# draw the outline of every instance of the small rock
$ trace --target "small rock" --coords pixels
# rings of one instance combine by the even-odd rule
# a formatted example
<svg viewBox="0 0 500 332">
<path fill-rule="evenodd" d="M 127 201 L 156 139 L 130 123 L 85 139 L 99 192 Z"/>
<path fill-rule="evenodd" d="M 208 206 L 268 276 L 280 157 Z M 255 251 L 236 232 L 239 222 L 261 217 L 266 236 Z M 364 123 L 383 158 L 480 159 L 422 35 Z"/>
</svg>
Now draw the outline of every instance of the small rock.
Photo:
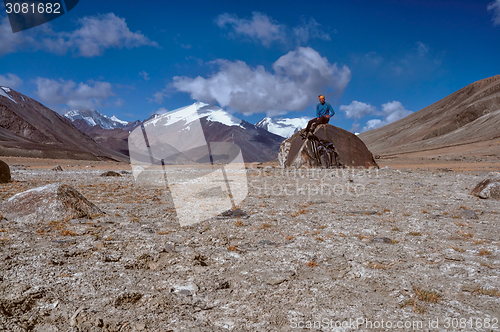
<svg viewBox="0 0 500 332">
<path fill-rule="evenodd" d="M 90 219 L 103 213 L 98 207 L 89 201 L 79 192 L 70 186 L 59 183 L 55 183 L 31 189 L 13 196 L 3 203 L 1 207 L 4 214 L 9 220 L 14 220 L 18 222 L 27 222 L 44 220 L 49 221 L 57 221 L 80 218 L 86 218 Z"/>
<path fill-rule="evenodd" d="M 459 212 L 460 213 L 454 215 L 454 217 L 460 217 L 464 219 L 473 219 L 475 220 L 479 219 L 479 218 L 475 212 L 471 210 L 463 209 Z"/>
<path fill-rule="evenodd" d="M 228 210 L 222 213 L 218 216 L 218 219 L 237 218 L 245 218 L 243 219 L 249 218 L 249 215 L 241 209 L 238 208 L 233 210 Z"/>
<path fill-rule="evenodd" d="M 106 172 L 101 174 L 100 176 L 105 177 L 112 176 L 117 177 L 121 177 L 122 175 L 114 171 L 108 171 Z"/>
<path fill-rule="evenodd" d="M 114 303 L 115 307 L 118 307 L 128 305 L 132 305 L 136 303 L 142 298 L 142 294 L 135 292 L 129 292 L 127 293 L 123 293 L 118 296 L 115 300 Z"/>
<path fill-rule="evenodd" d="M 11 181 L 11 175 L 9 166 L 4 162 L 0 160 L 0 183 L 7 183 Z"/>
<path fill-rule="evenodd" d="M 278 285 L 284 282 L 285 281 L 287 281 L 287 278 L 283 277 L 272 277 L 266 281 L 266 284 L 271 285 Z"/>
<path fill-rule="evenodd" d="M 375 243 L 382 243 L 391 244 L 393 243 L 391 239 L 386 237 L 376 237 L 371 239 L 370 242 Z"/>
<path fill-rule="evenodd" d="M 493 198 L 494 199 L 500 199 L 500 176 L 495 176 L 495 177 L 481 181 L 471 192 L 471 194 L 483 199 Z"/>
<path fill-rule="evenodd" d="M 373 215 L 377 214 L 377 211 L 369 210 L 366 211 L 364 210 L 360 211 L 350 211 L 346 213 L 353 214 L 369 215 Z"/>
<path fill-rule="evenodd" d="M 465 285 L 463 286 L 462 286 L 461 290 L 464 292 L 468 292 L 472 293 L 479 289 L 480 288 L 476 285 Z"/>
<path fill-rule="evenodd" d="M 261 240 L 257 243 L 261 245 L 267 245 L 274 246 L 278 245 L 276 243 L 269 240 Z"/>
<path fill-rule="evenodd" d="M 52 171 L 63 171 L 63 169 L 60 165 L 56 165 L 56 166 L 52 168 Z"/>
<path fill-rule="evenodd" d="M 124 171 L 119 172 L 122 174 L 126 175 L 131 174 L 131 172 L 123 170 Z"/>
<path fill-rule="evenodd" d="M 144 323 L 136 323 L 132 325 L 132 331 L 141 331 L 145 330 L 146 326 Z"/>
</svg>

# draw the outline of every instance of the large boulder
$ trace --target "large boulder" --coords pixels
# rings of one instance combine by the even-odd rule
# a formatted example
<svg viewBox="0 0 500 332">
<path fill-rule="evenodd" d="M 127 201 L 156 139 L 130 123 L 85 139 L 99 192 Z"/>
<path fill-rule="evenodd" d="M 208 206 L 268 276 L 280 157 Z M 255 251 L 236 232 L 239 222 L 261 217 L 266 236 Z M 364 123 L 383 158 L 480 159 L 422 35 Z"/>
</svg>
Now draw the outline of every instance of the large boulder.
<svg viewBox="0 0 500 332">
<path fill-rule="evenodd" d="M 10 170 L 9 166 L 4 162 L 0 160 L 0 183 L 6 183 L 11 181 L 11 177 Z"/>
<path fill-rule="evenodd" d="M 500 174 L 497 174 L 491 178 L 486 179 L 480 182 L 471 192 L 471 194 L 483 199 L 493 198 L 494 199 L 500 199 Z"/>
<path fill-rule="evenodd" d="M 79 218 L 85 218 L 90 219 L 103 213 L 97 206 L 90 202 L 80 193 L 70 186 L 59 183 L 55 183 L 35 188 L 34 188 L 16 195 L 10 198 L 1 205 L 0 209 L 3 216 L 10 220 L 21 222 L 28 222 L 45 220 L 46 221 L 58 221 Z"/>
<path fill-rule="evenodd" d="M 312 137 L 305 139 L 301 136 L 304 130 L 299 131 L 281 143 L 278 158 L 281 168 L 296 167 L 305 167 L 309 168 L 322 167 L 330 168 L 335 167 L 363 167 L 367 168 L 378 167 L 371 153 L 362 140 L 355 135 L 343 129 L 327 124 L 323 124 L 316 128 Z"/>
</svg>

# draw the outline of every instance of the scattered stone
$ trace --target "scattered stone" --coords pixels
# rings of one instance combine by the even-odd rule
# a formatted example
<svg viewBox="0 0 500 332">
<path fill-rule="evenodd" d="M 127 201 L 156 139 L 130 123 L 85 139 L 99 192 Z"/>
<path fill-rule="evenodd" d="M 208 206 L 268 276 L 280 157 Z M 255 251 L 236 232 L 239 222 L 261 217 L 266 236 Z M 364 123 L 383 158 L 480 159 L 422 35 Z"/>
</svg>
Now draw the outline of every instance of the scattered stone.
<svg viewBox="0 0 500 332">
<path fill-rule="evenodd" d="M 131 173 L 131 172 L 123 170 L 119 173 L 126 175 L 132 174 Z"/>
<path fill-rule="evenodd" d="M 0 183 L 7 183 L 11 181 L 11 175 L 9 166 L 4 162 L 0 160 Z"/>
<path fill-rule="evenodd" d="M 493 198 L 494 199 L 500 199 L 500 176 L 495 176 L 495 177 L 481 181 L 471 192 L 471 194 L 483 199 Z"/>
<path fill-rule="evenodd" d="M 393 243 L 391 239 L 386 237 L 375 237 L 370 240 L 370 242 L 375 243 L 382 243 L 391 244 Z"/>
<path fill-rule="evenodd" d="M 59 183 L 55 183 L 35 188 L 34 188 L 16 195 L 10 198 L 2 204 L 1 208 L 5 216 L 10 220 L 21 222 L 28 222 L 44 220 L 49 221 L 57 221 L 81 218 L 85 218 L 90 219 L 103 213 L 98 207 L 89 201 L 79 192 L 70 186 Z"/>
<path fill-rule="evenodd" d="M 471 210 L 463 209 L 458 213 L 454 215 L 454 217 L 458 217 L 464 219 L 472 219 L 476 220 L 479 219 L 479 218 L 475 212 Z"/>
<path fill-rule="evenodd" d="M 136 303 L 142 298 L 142 294 L 135 292 L 129 292 L 121 294 L 115 299 L 114 304 L 115 307 L 119 307 L 128 305 L 132 305 Z"/>
<path fill-rule="evenodd" d="M 465 285 L 463 286 L 462 286 L 461 290 L 464 292 L 468 292 L 472 293 L 478 290 L 480 287 L 476 285 Z"/>
<path fill-rule="evenodd" d="M 245 218 L 243 219 L 249 218 L 249 215 L 241 209 L 238 208 L 233 210 L 228 210 L 220 214 L 217 218 L 219 219 L 238 218 Z"/>
<path fill-rule="evenodd" d="M 52 168 L 52 171 L 63 171 L 63 169 L 60 165 L 56 165 L 56 166 Z"/>
<path fill-rule="evenodd" d="M 261 245 L 267 245 L 274 246 L 278 245 L 274 242 L 269 240 L 261 240 L 257 243 Z"/>
<path fill-rule="evenodd" d="M 377 211 L 370 210 L 366 211 L 365 210 L 362 210 L 358 211 L 350 211 L 346 213 L 350 214 L 354 214 L 369 215 L 373 215 L 377 214 Z"/>
<path fill-rule="evenodd" d="M 101 174 L 100 176 L 105 177 L 112 176 L 116 177 L 120 177 L 122 176 L 121 174 L 114 171 L 108 171 L 106 172 Z"/>
<path fill-rule="evenodd" d="M 271 285 L 278 285 L 284 282 L 285 281 L 287 281 L 287 278 L 283 277 L 272 277 L 266 281 L 266 284 Z"/>
</svg>

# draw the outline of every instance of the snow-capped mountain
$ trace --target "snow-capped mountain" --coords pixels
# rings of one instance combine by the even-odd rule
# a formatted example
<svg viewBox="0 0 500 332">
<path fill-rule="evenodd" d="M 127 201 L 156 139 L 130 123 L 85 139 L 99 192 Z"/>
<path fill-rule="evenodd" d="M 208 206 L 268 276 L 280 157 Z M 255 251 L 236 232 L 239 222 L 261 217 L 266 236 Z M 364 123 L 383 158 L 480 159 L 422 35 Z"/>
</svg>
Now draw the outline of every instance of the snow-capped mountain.
<svg viewBox="0 0 500 332">
<path fill-rule="evenodd" d="M 148 138 L 150 146 L 156 146 L 160 149 L 179 149 L 178 144 L 196 147 L 212 142 L 230 142 L 236 144 L 242 150 L 244 162 L 255 162 L 268 161 L 276 158 L 283 138 L 264 129 L 237 118 L 219 107 L 199 102 L 170 112 L 160 114 L 155 114 L 143 123 L 146 132 L 150 134 Z M 177 154 L 178 159 L 164 161 L 173 164 L 196 162 L 206 162 L 202 148 L 199 152 L 196 148 L 189 155 Z M 131 133 L 131 137 L 137 136 L 139 141 L 144 137 L 141 128 L 137 128 Z M 129 139 L 129 146 L 131 152 L 135 147 L 136 142 Z M 173 153 L 165 152 L 166 156 Z"/>
<path fill-rule="evenodd" d="M 296 118 L 279 118 L 275 119 L 267 117 L 256 123 L 256 126 L 264 129 L 270 132 L 283 137 L 288 138 L 292 136 L 296 132 L 306 127 L 308 122 L 311 118 L 304 117 Z"/>
<path fill-rule="evenodd" d="M 114 115 L 110 117 L 106 116 L 95 110 L 72 110 L 65 113 L 64 116 L 72 122 L 79 119 L 83 120 L 91 127 L 98 125 L 104 129 L 113 129 L 117 128 L 124 129 L 134 123 L 132 122 L 124 121 L 119 119 Z"/>
</svg>

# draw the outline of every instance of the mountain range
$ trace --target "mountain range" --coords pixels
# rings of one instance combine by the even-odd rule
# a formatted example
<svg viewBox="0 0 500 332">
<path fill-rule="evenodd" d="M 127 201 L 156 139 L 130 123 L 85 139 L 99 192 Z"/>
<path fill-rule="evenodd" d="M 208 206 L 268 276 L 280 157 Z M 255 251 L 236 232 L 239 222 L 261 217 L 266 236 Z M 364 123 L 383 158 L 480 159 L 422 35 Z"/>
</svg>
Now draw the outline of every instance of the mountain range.
<svg viewBox="0 0 500 332">
<path fill-rule="evenodd" d="M 308 122 L 311 118 L 302 117 L 298 118 L 274 118 L 266 117 L 255 124 L 256 126 L 264 129 L 277 135 L 287 138 L 291 137 L 295 133 L 301 129 L 305 128 Z"/>
<path fill-rule="evenodd" d="M 100 145 L 88 135 L 79 130 L 67 119 L 35 100 L 7 87 L 0 87 L 0 155 L 7 156 L 14 156 L 48 158 L 57 159 L 61 158 L 95 160 L 126 160 L 124 155 Z"/>
</svg>

